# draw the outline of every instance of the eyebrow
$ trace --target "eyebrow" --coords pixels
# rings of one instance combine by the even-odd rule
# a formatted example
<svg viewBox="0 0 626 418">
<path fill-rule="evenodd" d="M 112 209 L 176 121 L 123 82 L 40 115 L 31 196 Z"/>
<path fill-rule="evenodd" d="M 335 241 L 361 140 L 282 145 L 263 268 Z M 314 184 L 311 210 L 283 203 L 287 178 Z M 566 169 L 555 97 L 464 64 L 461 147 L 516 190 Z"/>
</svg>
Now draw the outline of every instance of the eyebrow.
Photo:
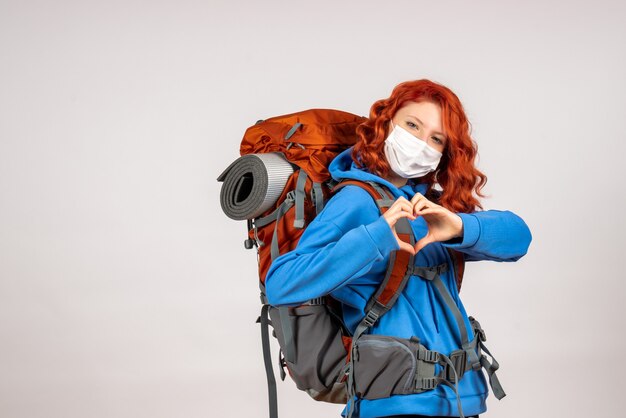
<svg viewBox="0 0 626 418">
<path fill-rule="evenodd" d="M 420 119 L 415 116 L 411 115 L 406 115 L 415 119 L 423 126 L 425 126 L 425 125 Z M 442 132 L 436 131 L 435 130 L 434 134 L 438 134 L 444 137 L 444 139 L 447 139 L 446 134 L 445 136 Z"/>
</svg>

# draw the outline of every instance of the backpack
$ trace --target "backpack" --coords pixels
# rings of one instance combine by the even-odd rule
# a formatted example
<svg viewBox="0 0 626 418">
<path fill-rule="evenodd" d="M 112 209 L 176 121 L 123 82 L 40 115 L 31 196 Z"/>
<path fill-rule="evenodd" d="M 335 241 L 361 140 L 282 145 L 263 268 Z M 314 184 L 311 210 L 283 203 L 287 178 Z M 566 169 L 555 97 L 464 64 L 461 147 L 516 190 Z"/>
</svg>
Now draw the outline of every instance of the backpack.
<svg viewBox="0 0 626 418">
<path fill-rule="evenodd" d="M 232 219 L 247 220 L 248 234 L 244 244 L 247 249 L 257 248 L 262 308 L 257 322 L 261 324 L 263 354 L 268 384 L 270 418 L 278 417 L 276 385 L 271 359 L 269 333 L 270 325 L 280 345 L 279 361 L 281 380 L 289 374 L 299 388 L 318 401 L 345 404 L 355 396 L 372 400 L 402 393 L 419 393 L 445 383 L 456 391 L 456 384 L 466 370 L 481 367 L 484 338 L 475 338 L 470 344 L 465 331 L 463 343 L 465 347 L 447 356 L 427 349 L 415 337 L 409 340 L 392 337 L 367 335 L 367 331 L 391 308 L 413 273 L 432 281 L 445 303 L 455 305 L 439 277 L 449 263 L 428 267 L 413 266 L 414 257 L 403 250 L 392 253 L 385 278 L 366 306 L 366 315 L 352 335 L 343 323 L 340 303 L 328 295 L 293 307 L 269 305 L 265 296 L 265 278 L 272 261 L 277 257 L 295 248 L 304 230 L 332 195 L 347 185 L 362 186 L 376 202 L 382 214 L 394 203 L 394 197 L 385 187 L 374 182 L 347 180 L 337 183 L 331 178 L 327 167 L 338 154 L 357 142 L 356 127 L 367 119 L 345 112 L 327 109 L 313 109 L 260 121 L 246 130 L 240 148 L 241 157 L 230 165 L 217 179 L 223 183 L 220 198 L 222 209 Z M 457 286 L 461 286 L 464 268 L 463 254 L 448 248 Z M 400 239 L 414 246 L 415 242 L 409 221 L 403 218 L 396 223 L 396 231 Z M 404 368 L 407 361 L 417 365 L 417 371 L 409 376 L 399 375 L 398 370 Z M 479 323 L 470 317 L 473 335 L 480 337 L 485 336 Z M 499 385 L 494 373 L 498 366 L 494 357 L 489 377 Z M 381 360 L 380 346 L 396 360 Z M 427 198 L 437 202 L 440 193 L 431 189 Z M 436 376 L 434 364 L 440 364 L 444 370 Z M 353 412 L 354 403 L 350 402 L 349 415 Z M 397 385 L 400 380 L 411 384 Z"/>
<path fill-rule="evenodd" d="M 327 167 L 338 154 L 356 143 L 356 127 L 367 119 L 343 111 L 327 109 L 313 109 L 259 121 L 246 130 L 240 148 L 241 158 L 232 163 L 217 179 L 222 182 L 221 202 L 224 212 L 234 220 L 248 220 L 248 239 L 243 243 L 247 249 L 257 247 L 259 258 L 259 279 L 262 286 L 272 260 L 281 254 L 294 249 L 306 226 L 322 209 L 334 184 Z"/>
</svg>

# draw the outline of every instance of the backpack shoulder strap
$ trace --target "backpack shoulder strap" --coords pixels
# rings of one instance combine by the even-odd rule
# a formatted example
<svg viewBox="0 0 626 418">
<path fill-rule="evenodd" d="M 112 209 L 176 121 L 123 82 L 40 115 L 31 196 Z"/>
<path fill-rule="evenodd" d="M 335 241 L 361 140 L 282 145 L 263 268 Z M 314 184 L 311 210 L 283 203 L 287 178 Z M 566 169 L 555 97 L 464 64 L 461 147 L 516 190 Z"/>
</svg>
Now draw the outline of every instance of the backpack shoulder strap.
<svg viewBox="0 0 626 418">
<path fill-rule="evenodd" d="M 371 326 L 394 305 L 397 299 L 404 288 L 412 273 L 412 267 L 414 263 L 414 256 L 406 251 L 396 251 L 391 254 L 385 278 L 366 306 L 365 310 L 366 314 L 354 333 L 353 339 L 356 339 Z M 348 185 L 353 185 L 363 188 L 370 194 L 377 204 L 383 215 L 394 202 L 393 195 L 382 186 L 374 182 L 366 182 L 354 180 L 344 180 L 333 188 L 333 193 Z M 415 245 L 415 239 L 410 224 L 406 218 L 401 218 L 396 223 L 395 227 L 398 237 L 411 245 Z"/>
</svg>

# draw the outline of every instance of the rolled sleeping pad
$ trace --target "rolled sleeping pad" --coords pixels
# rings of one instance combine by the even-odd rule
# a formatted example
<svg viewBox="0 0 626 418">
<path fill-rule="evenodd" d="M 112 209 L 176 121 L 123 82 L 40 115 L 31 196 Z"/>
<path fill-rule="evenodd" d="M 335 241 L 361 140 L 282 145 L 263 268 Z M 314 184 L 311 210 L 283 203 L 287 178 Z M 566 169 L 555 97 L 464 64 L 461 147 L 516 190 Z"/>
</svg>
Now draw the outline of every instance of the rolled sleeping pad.
<svg viewBox="0 0 626 418">
<path fill-rule="evenodd" d="M 288 180 L 294 171 L 294 166 L 286 160 L 282 153 L 266 153 L 262 154 L 249 154 L 236 159 L 216 180 L 223 182 L 220 195 L 220 203 L 225 214 L 233 220 L 243 220 L 256 218 L 272 207 L 281 195 Z"/>
</svg>

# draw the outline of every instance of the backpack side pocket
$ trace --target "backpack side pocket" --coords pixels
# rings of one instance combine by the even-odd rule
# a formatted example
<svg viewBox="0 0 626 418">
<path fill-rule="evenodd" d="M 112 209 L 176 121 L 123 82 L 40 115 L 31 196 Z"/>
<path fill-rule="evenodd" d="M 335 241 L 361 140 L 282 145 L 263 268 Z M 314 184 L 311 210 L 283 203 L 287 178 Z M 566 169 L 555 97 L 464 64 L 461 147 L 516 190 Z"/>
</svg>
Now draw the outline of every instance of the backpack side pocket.
<svg viewBox="0 0 626 418">
<path fill-rule="evenodd" d="M 347 354 L 342 337 L 342 329 L 331 313 L 328 306 L 322 305 L 304 305 L 288 309 L 289 314 L 287 318 L 293 336 L 293 340 L 295 357 L 293 361 L 285 360 L 285 364 L 297 387 L 316 399 L 336 403 L 346 403 L 345 385 L 337 383 L 341 371 L 345 368 Z M 281 321 L 286 320 L 277 307 L 270 307 L 269 311 L 276 337 L 282 350 L 286 351 L 284 331 L 285 325 Z"/>
</svg>

